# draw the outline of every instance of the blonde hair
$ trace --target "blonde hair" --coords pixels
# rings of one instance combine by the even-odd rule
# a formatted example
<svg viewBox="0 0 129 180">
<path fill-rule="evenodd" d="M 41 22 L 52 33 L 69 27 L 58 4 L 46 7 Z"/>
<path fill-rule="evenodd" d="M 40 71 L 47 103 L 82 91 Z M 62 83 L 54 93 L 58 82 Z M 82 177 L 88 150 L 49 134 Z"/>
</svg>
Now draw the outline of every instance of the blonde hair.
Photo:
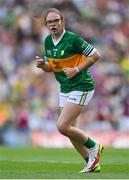
<svg viewBox="0 0 129 180">
<path fill-rule="evenodd" d="M 47 15 L 51 12 L 53 12 L 60 15 L 61 20 L 64 20 L 64 16 L 63 15 L 58 9 L 54 8 L 50 8 L 45 12 L 44 17 L 44 21 L 46 25 L 46 19 Z"/>
</svg>

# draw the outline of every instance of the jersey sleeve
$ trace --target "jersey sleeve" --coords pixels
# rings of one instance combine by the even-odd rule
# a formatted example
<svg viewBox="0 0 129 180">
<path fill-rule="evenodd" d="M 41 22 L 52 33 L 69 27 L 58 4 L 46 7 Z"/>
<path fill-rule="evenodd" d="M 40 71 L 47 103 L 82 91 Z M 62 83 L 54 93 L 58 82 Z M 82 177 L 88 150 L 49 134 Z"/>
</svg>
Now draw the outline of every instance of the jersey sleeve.
<svg viewBox="0 0 129 180">
<path fill-rule="evenodd" d="M 74 41 L 75 47 L 77 52 L 82 54 L 86 56 L 86 57 L 90 55 L 92 52 L 93 51 L 96 49 L 90 44 L 82 38 L 79 36 L 78 35 L 75 39 L 75 43 Z"/>
<path fill-rule="evenodd" d="M 48 59 L 46 51 L 46 38 L 44 44 L 45 45 L 43 51 L 42 56 L 45 61 L 46 64 L 47 62 L 47 64 L 51 69 L 51 66 Z"/>
</svg>

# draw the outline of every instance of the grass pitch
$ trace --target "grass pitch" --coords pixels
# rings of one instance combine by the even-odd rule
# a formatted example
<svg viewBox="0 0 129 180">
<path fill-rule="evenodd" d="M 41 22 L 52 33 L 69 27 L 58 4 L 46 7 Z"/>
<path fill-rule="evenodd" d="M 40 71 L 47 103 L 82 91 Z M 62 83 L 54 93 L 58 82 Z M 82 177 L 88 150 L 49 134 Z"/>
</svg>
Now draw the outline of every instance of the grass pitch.
<svg viewBox="0 0 129 180">
<path fill-rule="evenodd" d="M 82 159 L 74 149 L 58 149 L 36 148 L 32 147 L 18 148 L 12 148 L 0 146 L 0 179 L 56 179 L 129 179 L 129 149 L 113 149 L 109 148 L 105 149 L 101 157 L 101 161 L 102 169 L 100 173 L 95 173 L 79 174 L 78 172 L 82 169 L 84 165 L 84 161 Z"/>
</svg>

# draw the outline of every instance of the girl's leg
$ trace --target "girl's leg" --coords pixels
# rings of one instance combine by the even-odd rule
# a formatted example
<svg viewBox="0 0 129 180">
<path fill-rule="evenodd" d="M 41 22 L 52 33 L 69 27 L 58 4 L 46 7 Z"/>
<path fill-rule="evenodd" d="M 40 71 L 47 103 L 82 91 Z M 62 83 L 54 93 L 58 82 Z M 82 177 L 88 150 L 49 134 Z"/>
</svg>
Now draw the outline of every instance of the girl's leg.
<svg viewBox="0 0 129 180">
<path fill-rule="evenodd" d="M 66 103 L 61 113 L 57 122 L 57 127 L 61 134 L 62 134 L 68 137 L 71 141 L 79 153 L 85 158 L 83 153 L 86 153 L 82 147 L 82 146 L 86 146 L 84 147 L 88 148 L 88 155 L 89 157 L 87 166 L 81 171 L 81 173 L 93 171 L 95 171 L 97 167 L 97 172 L 98 171 L 100 171 L 100 167 L 99 163 L 100 157 L 100 153 L 102 149 L 102 145 L 96 144 L 92 139 L 88 138 L 83 131 L 78 128 L 74 126 L 73 127 L 73 122 L 75 122 L 77 118 L 81 113 L 83 110 L 83 106 L 78 105 L 73 103 Z M 80 144 L 80 149 L 79 147 Z"/>
<path fill-rule="evenodd" d="M 85 161 L 88 161 L 88 152 L 87 148 L 83 145 L 79 143 L 72 139 L 70 139 L 71 142 L 80 155 L 84 158 Z M 73 125 L 71 126 L 76 127 L 76 121 L 71 124 Z"/>
<path fill-rule="evenodd" d="M 57 123 L 57 127 L 61 134 L 62 134 L 77 142 L 82 145 L 85 144 L 88 139 L 88 138 L 83 131 L 76 127 L 72 126 L 73 122 L 75 122 L 77 118 L 81 113 L 83 110 L 83 106 L 78 105 L 73 103 L 66 103 L 58 119 Z"/>
<path fill-rule="evenodd" d="M 69 138 L 69 139 L 75 148 L 78 152 L 85 160 L 86 161 L 87 161 L 88 153 L 87 148 L 79 142 L 75 140 L 74 140 L 71 138 Z M 77 119 L 76 119 L 71 122 L 71 126 L 76 127 Z M 62 109 L 64 108 L 60 108 L 60 111 L 64 110 Z M 59 124 L 59 119 L 58 122 Z"/>
</svg>

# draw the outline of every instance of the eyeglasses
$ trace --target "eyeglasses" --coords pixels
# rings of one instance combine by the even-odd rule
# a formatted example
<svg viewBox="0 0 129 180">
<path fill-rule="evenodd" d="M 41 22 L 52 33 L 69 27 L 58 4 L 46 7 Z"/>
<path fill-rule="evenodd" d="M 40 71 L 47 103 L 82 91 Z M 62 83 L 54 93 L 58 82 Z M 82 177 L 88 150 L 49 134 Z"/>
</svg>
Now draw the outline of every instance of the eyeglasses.
<svg viewBox="0 0 129 180">
<path fill-rule="evenodd" d="M 51 25 L 52 23 L 56 24 L 60 23 L 62 19 L 53 19 L 55 20 L 50 20 L 46 21 L 47 26 L 48 25 Z"/>
</svg>

